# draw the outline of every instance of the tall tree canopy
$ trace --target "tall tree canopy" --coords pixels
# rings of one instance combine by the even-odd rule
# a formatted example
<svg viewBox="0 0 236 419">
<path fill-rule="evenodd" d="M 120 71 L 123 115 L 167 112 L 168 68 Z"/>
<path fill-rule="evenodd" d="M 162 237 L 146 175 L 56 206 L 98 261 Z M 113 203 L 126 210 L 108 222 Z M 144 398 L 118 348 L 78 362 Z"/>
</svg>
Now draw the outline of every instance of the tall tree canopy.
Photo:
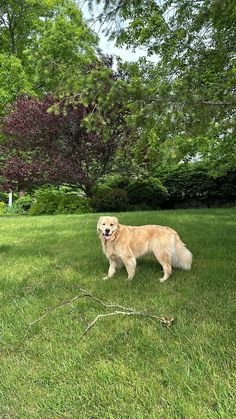
<svg viewBox="0 0 236 419">
<path fill-rule="evenodd" d="M 0 2 L 0 53 L 13 56 L 20 60 L 23 69 L 36 94 L 38 95 L 50 92 L 58 92 L 76 88 L 76 83 L 79 76 L 87 70 L 87 66 L 96 59 L 97 38 L 85 22 L 81 13 L 75 1 L 71 0 L 41 0 L 40 2 L 35 0 L 12 0 Z"/>
<path fill-rule="evenodd" d="M 232 0 L 161 0 L 87 0 L 91 8 L 96 2 L 103 8 L 99 18 L 106 32 L 116 40 L 117 45 L 125 45 L 132 48 L 143 47 L 149 56 L 156 54 L 159 60 L 155 66 L 143 58 L 138 65 L 127 63 L 123 69 L 130 83 L 129 98 L 133 124 L 139 127 L 140 140 L 137 146 L 138 154 L 152 169 L 155 159 L 157 164 L 165 158 L 169 161 L 177 161 L 198 156 L 205 159 L 218 170 L 219 166 L 223 168 L 235 164 L 235 110 L 236 106 L 235 83 L 236 8 Z"/>
</svg>

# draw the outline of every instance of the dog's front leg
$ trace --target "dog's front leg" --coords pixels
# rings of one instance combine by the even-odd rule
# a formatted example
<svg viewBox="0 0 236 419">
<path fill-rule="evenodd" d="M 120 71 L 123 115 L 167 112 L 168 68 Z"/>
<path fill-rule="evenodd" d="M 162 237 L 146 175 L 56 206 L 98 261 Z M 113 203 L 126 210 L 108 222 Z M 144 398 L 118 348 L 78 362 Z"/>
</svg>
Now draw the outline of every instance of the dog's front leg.
<svg viewBox="0 0 236 419">
<path fill-rule="evenodd" d="M 106 280 L 113 277 L 116 272 L 117 268 L 117 263 L 115 259 L 109 258 L 110 265 L 109 268 L 108 273 L 104 278 L 103 276 L 103 280 Z"/>
<path fill-rule="evenodd" d="M 128 275 L 128 280 L 132 280 L 135 274 L 136 266 L 136 260 L 133 254 L 129 254 L 131 255 L 127 255 L 124 257 L 122 259 L 127 271 Z"/>
</svg>

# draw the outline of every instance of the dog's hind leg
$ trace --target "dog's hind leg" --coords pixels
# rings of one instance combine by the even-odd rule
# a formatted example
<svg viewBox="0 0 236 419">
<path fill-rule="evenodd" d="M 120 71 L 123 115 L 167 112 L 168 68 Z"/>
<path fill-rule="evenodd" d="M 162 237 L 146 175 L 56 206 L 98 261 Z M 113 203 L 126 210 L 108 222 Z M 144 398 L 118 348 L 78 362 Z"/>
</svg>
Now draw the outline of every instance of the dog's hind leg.
<svg viewBox="0 0 236 419">
<path fill-rule="evenodd" d="M 168 253 L 162 251 L 154 250 L 154 254 L 159 263 L 161 264 L 163 269 L 164 275 L 161 279 L 160 277 L 160 282 L 164 282 L 165 281 L 171 276 L 172 272 L 171 259 Z"/>
</svg>

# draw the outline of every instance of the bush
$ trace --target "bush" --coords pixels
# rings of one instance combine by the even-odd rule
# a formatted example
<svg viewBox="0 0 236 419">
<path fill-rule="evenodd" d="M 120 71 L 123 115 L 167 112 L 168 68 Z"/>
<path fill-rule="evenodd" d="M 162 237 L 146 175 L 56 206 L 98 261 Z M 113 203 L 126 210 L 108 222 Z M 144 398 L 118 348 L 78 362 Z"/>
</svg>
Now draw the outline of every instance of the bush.
<svg viewBox="0 0 236 419">
<path fill-rule="evenodd" d="M 31 207 L 29 211 L 29 215 L 40 215 L 65 214 L 80 213 L 84 213 L 93 212 L 91 207 L 88 199 L 84 197 L 80 197 L 76 195 L 70 194 L 66 194 L 59 190 L 47 188 L 38 190 L 35 194 L 35 201 Z"/>
<path fill-rule="evenodd" d="M 19 198 L 14 201 L 13 202 L 12 206 L 5 205 L 3 212 L 4 215 L 20 215 L 27 214 L 31 206 L 33 201 L 31 197 L 28 195 L 26 195 Z"/>
<path fill-rule="evenodd" d="M 155 209 L 160 208 L 167 199 L 168 195 L 167 189 L 162 185 L 161 181 L 157 178 L 151 178 L 147 179 L 139 179 L 131 181 L 128 186 L 127 189 L 129 204 L 135 209 L 141 209 L 139 210 L 148 209 Z"/>
<path fill-rule="evenodd" d="M 4 210 L 6 205 L 5 202 L 1 201 L 0 202 L 0 216 L 4 215 Z"/>
<path fill-rule="evenodd" d="M 228 202 L 236 202 L 236 170 L 231 170 L 224 176 L 216 178 L 212 176 L 208 173 L 208 169 L 200 164 L 182 164 L 162 175 L 162 182 L 167 187 L 169 194 L 167 205 L 169 207 L 177 206 L 182 203 L 186 203 L 190 206 L 196 206 L 197 203 L 208 205 L 218 201 L 219 207 L 221 203 Z"/>
<path fill-rule="evenodd" d="M 33 204 L 33 200 L 31 196 L 26 194 L 26 195 L 23 196 L 17 199 L 13 205 L 17 206 L 19 210 L 23 213 L 27 213 L 32 205 Z"/>
<path fill-rule="evenodd" d="M 126 211 L 128 208 L 128 199 L 127 192 L 122 189 L 116 188 L 114 189 L 109 189 L 99 190 L 95 195 L 92 200 L 92 206 L 95 212 L 103 212 Z"/>
<path fill-rule="evenodd" d="M 112 189 L 123 189 L 127 190 L 127 188 L 130 182 L 130 178 L 126 177 L 123 177 L 118 175 L 108 176 L 106 183 L 102 185 L 105 186 L 109 187 Z"/>
<path fill-rule="evenodd" d="M 111 188 L 107 183 L 103 183 L 98 185 L 93 189 L 93 194 L 94 196 L 101 195 L 105 192 L 106 193 L 107 191 L 111 191 L 112 190 L 112 186 Z"/>
<path fill-rule="evenodd" d="M 62 192 L 56 190 L 48 189 L 41 189 L 35 192 L 35 201 L 31 207 L 29 211 L 29 215 L 50 215 L 55 214 L 59 205 L 62 194 Z"/>
<path fill-rule="evenodd" d="M 8 193 L 2 192 L 0 192 L 0 202 L 2 202 L 6 204 L 8 203 Z"/>
<path fill-rule="evenodd" d="M 84 213 L 88 213 L 92 212 L 92 208 L 90 204 L 89 199 L 84 197 L 80 197 L 76 195 L 70 194 L 66 194 L 62 196 L 61 196 L 58 207 L 56 213 L 65 214 L 69 214 L 76 213 L 80 214 Z"/>
</svg>

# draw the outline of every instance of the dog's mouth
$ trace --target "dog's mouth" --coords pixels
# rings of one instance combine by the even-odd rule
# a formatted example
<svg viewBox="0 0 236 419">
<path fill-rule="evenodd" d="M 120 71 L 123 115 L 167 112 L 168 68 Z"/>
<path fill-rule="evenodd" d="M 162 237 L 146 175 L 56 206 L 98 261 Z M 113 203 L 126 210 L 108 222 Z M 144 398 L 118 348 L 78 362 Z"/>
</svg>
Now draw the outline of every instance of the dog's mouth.
<svg viewBox="0 0 236 419">
<path fill-rule="evenodd" d="M 111 237 L 111 233 L 103 233 L 103 236 L 105 240 L 109 240 Z"/>
</svg>

